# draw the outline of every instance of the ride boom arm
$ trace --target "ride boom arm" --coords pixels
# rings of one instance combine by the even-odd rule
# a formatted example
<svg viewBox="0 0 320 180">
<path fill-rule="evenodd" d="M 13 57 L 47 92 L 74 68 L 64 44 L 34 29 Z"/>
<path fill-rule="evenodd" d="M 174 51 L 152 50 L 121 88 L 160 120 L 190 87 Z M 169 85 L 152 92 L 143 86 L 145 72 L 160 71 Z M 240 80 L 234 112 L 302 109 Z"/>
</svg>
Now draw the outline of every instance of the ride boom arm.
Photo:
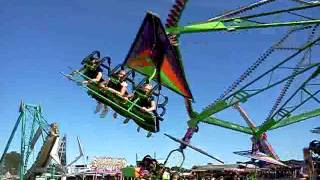
<svg viewBox="0 0 320 180">
<path fill-rule="evenodd" d="M 320 93 L 320 89 L 312 94 L 307 94 L 310 96 L 304 100 L 297 105 L 296 106 L 296 107 L 282 115 L 281 116 L 281 111 L 284 107 L 300 90 L 304 90 L 307 91 L 305 87 L 309 81 L 310 82 L 313 78 L 314 79 L 320 75 L 320 64 L 317 64 L 317 68 L 314 72 L 298 89 L 284 104 L 277 112 L 268 119 L 259 127 L 258 134 L 262 134 L 264 132 L 268 129 L 272 128 L 273 129 L 287 125 L 304 120 L 320 115 L 319 108 L 303 113 L 299 115 L 294 116 L 285 118 L 287 114 L 289 117 L 289 114 L 313 98 L 319 103 L 317 98 L 316 100 L 315 96 L 316 94 Z M 276 118 L 278 114 L 280 118 Z"/>
<path fill-rule="evenodd" d="M 276 129 L 279 128 L 295 123 L 309 119 L 315 117 L 320 116 L 320 108 L 318 108 L 316 109 L 311 111 L 305 112 L 301 114 L 293 116 L 291 116 L 287 118 L 282 120 L 278 123 L 270 128 L 270 130 Z"/>
<path fill-rule="evenodd" d="M 247 127 L 246 127 L 233 123 L 213 117 L 208 117 L 201 121 L 201 122 L 214 125 L 222 127 L 233 130 L 248 134 L 253 135 L 253 133 L 251 129 Z"/>
<path fill-rule="evenodd" d="M 300 50 L 293 54 L 288 58 L 287 58 L 266 72 L 247 84 L 237 91 L 226 97 L 222 99 L 220 99 L 211 104 L 207 107 L 200 113 L 193 117 L 189 121 L 189 126 L 195 127 L 193 126 L 195 126 L 200 122 L 214 114 L 232 106 L 239 102 L 244 102 L 248 100 L 250 98 L 258 94 L 282 83 L 295 76 L 297 76 L 307 71 L 314 69 L 314 68 L 319 66 L 319 63 L 315 63 L 306 67 L 293 75 L 288 76 L 271 84 L 270 83 L 267 87 L 263 87 L 254 91 L 248 91 L 248 87 L 254 82 L 260 79 L 270 72 L 288 61 L 316 43 L 320 41 L 320 38 L 317 38 L 317 39 L 303 46 Z M 266 126 L 271 127 L 277 123 L 273 122 L 271 126 L 270 124 L 271 120 L 263 126 Z M 318 70 L 315 70 L 317 71 L 313 74 L 317 74 Z M 263 132 L 259 130 L 259 134 Z M 314 77 L 310 77 L 311 79 Z M 267 128 L 262 128 L 265 129 Z"/>
<path fill-rule="evenodd" d="M 258 23 L 251 20 L 253 18 L 261 17 L 278 14 L 287 12 L 291 12 L 310 8 L 319 7 L 320 3 L 313 3 L 315 4 L 301 6 L 288 9 L 281 10 L 263 13 L 247 16 L 218 20 L 204 22 L 196 23 L 190 25 L 170 27 L 165 30 L 171 34 L 176 34 L 195 33 L 199 32 L 218 31 L 230 31 L 246 29 L 268 28 L 272 27 L 295 26 L 299 25 L 303 25 L 320 24 L 320 19 L 315 19 L 303 21 L 289 21 L 285 22 L 267 23 Z"/>
</svg>

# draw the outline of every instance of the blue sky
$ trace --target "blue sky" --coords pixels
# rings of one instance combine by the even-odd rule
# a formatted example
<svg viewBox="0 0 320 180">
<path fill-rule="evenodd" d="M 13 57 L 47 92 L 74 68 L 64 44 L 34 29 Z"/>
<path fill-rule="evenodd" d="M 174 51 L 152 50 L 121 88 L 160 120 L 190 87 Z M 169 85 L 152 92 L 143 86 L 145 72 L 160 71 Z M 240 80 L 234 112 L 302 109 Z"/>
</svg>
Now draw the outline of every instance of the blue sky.
<svg viewBox="0 0 320 180">
<path fill-rule="evenodd" d="M 158 158 L 165 158 L 168 153 L 179 145 L 165 137 L 162 133 L 168 133 L 176 137 L 182 137 L 187 127 L 187 117 L 182 98 L 169 91 L 163 90 L 170 97 L 165 120 L 161 125 L 161 132 L 150 138 L 145 138 L 145 132 L 136 133 L 136 124 L 131 122 L 127 125 L 122 124 L 122 120 L 112 120 L 111 113 L 103 120 L 93 113 L 95 106 L 95 102 L 87 96 L 86 92 L 62 77 L 60 71 L 68 72 L 68 66 L 79 68 L 81 59 L 94 50 L 99 50 L 102 54 L 111 56 L 114 64 L 121 63 L 124 59 L 143 19 L 146 11 L 150 10 L 158 14 L 164 21 L 173 2 L 169 0 L 152 1 L 148 0 L 138 0 L 134 1 L 126 0 L 91 1 L 81 0 L 30 1 L 4 0 L 0 2 L 0 58 L 2 63 L 0 83 L 0 150 L 3 150 L 8 137 L 18 116 L 18 105 L 21 100 L 29 103 L 42 105 L 45 117 L 51 122 L 58 122 L 61 128 L 60 133 L 68 135 L 68 160 L 70 161 L 77 155 L 76 136 L 80 137 L 86 153 L 89 157 L 100 156 L 125 157 L 132 165 L 135 160 L 135 154 L 138 153 L 139 157 L 156 152 Z M 194 105 L 196 109 L 200 110 L 215 99 L 270 46 L 286 32 L 287 28 L 276 28 L 278 29 L 242 31 L 232 33 L 222 32 L 204 33 L 185 35 L 181 37 L 181 51 L 186 74 L 196 101 Z M 199 133 L 194 136 L 191 143 L 219 157 L 227 163 L 232 163 L 246 159 L 232 154 L 233 151 L 246 150 L 251 147 L 248 135 L 243 134 L 218 127 L 201 124 Z M 282 159 L 302 159 L 302 149 L 312 140 L 319 137 L 308 132 L 311 128 L 319 125 L 319 117 L 311 120 L 273 131 L 268 133 L 269 139 L 276 151 Z M 182 18 L 182 23 L 204 20 L 245 3 L 255 1 L 218 1 L 214 3 L 209 0 L 190 1 Z M 261 123 L 270 107 L 260 102 L 271 102 L 266 94 L 252 101 L 252 106 L 246 106 L 257 123 Z M 191 150 L 186 150 L 186 167 L 214 162 L 210 159 Z M 238 118 L 234 122 L 240 123 L 239 117 L 226 114 L 226 119 Z M 14 145 L 18 147 L 17 138 Z M 273 95 L 279 94 L 276 90 Z"/>
</svg>

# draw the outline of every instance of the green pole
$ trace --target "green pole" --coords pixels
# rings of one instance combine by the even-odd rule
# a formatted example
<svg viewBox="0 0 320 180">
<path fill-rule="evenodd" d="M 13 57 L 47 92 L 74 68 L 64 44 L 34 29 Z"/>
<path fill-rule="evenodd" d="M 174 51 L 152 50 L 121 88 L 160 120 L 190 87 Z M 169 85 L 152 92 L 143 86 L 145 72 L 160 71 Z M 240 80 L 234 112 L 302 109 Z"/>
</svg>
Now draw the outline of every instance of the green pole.
<svg viewBox="0 0 320 180">
<path fill-rule="evenodd" d="M 20 154 L 21 158 L 20 159 L 20 163 L 19 167 L 20 169 L 19 174 L 19 178 L 20 180 L 24 180 L 24 174 L 25 168 L 24 170 L 25 166 L 24 164 L 25 152 L 25 127 L 26 115 L 23 113 L 21 124 L 21 145 L 20 149 L 21 147 Z M 24 112 L 25 107 L 23 104 L 23 110 Z"/>
<path fill-rule="evenodd" d="M 0 165 L 1 169 L 4 164 L 4 162 L 5 156 L 10 146 L 16 131 L 21 121 L 23 116 L 23 112 L 21 112 L 16 123 L 10 136 L 4 151 L 1 157 L 0 161 Z M 3 175 L 2 173 L 1 175 Z"/>
</svg>

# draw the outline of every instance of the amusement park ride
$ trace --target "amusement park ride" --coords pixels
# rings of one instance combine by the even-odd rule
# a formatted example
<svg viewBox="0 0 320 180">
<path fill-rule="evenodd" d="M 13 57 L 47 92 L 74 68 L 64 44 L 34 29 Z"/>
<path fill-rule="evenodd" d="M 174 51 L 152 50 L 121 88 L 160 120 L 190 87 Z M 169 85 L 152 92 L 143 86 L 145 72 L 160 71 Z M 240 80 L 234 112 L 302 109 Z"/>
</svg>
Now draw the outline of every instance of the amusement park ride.
<svg viewBox="0 0 320 180">
<path fill-rule="evenodd" d="M 212 18 L 205 22 L 193 23 L 191 25 L 181 26 L 178 23 L 187 1 L 177 0 L 168 17 L 166 26 L 169 38 L 174 39 L 174 45 L 178 49 L 178 39 L 181 34 L 189 33 L 215 31 L 232 31 L 245 29 L 264 28 L 284 26 L 293 26 L 283 38 L 272 46 L 229 87 L 221 96 L 199 113 L 193 110 L 191 102 L 186 99 L 186 105 L 190 118 L 188 122 L 189 128 L 180 142 L 180 147 L 170 152 L 167 158 L 175 151 L 181 152 L 183 156 L 182 166 L 184 159 L 184 155 L 183 151 L 189 144 L 194 132 L 198 131 L 198 124 L 202 122 L 223 127 L 229 129 L 252 135 L 252 151 L 236 152 L 234 153 L 251 158 L 271 163 L 283 165 L 268 142 L 266 136 L 267 131 L 286 126 L 294 123 L 312 118 L 320 115 L 319 100 L 319 86 L 320 62 L 309 54 L 319 46 L 320 37 L 319 34 L 319 18 L 308 17 L 300 14 L 309 9 L 314 8 L 319 8 L 320 2 L 316 2 L 298 1 L 297 6 L 291 8 L 242 16 L 240 15 L 270 3 L 275 3 L 276 1 L 263 0 L 216 17 Z M 282 89 L 266 119 L 260 126 L 256 126 L 241 106 L 253 97 L 275 87 L 282 85 Z M 284 51 L 290 54 L 269 69 L 246 84 L 241 86 L 241 83 L 260 66 L 267 61 L 269 56 L 278 52 L 283 53 Z M 248 127 L 226 121 L 212 116 L 222 111 L 234 107 L 247 123 Z M 272 19 L 272 15 L 280 15 L 289 14 L 300 18 L 300 20 L 288 22 L 264 22 Z M 288 74 L 279 79 L 275 80 L 272 76 L 273 73 L 284 71 L 284 69 L 290 70 Z M 290 39 L 300 37 L 301 41 L 300 45 L 293 45 L 289 43 Z M 312 101 L 313 107 L 303 107 Z M 301 113 L 302 108 L 309 109 Z M 208 155 L 202 150 L 198 152 Z M 266 84 L 263 79 L 269 79 Z M 177 141 L 177 139 L 169 136 L 172 139 Z M 291 84 L 295 84 L 294 88 Z"/>
<path fill-rule="evenodd" d="M 13 140 L 16 137 L 20 138 L 21 147 L 20 148 L 19 179 L 23 180 L 24 179 L 28 180 L 35 179 L 36 175 L 48 172 L 48 168 L 51 173 L 51 178 L 55 178 L 57 173 L 61 174 L 61 177 L 68 174 L 68 168 L 84 156 L 83 150 L 79 139 L 78 137 L 79 154 L 73 161 L 67 164 L 66 159 L 66 135 L 60 139 L 58 125 L 55 123 L 49 124 L 42 114 L 42 108 L 38 105 L 26 104 L 21 102 L 19 109 L 20 114 L 15 124 L 0 160 L 0 167 L 3 168 L 6 160 L 5 156 L 12 145 Z M 36 158 L 33 157 L 36 153 Z M 20 133 L 18 130 L 20 127 Z"/>
<path fill-rule="evenodd" d="M 120 83 L 115 77 L 116 73 L 124 69 L 128 70 L 126 81 L 131 82 L 134 92 L 140 92 L 144 83 L 153 81 L 156 85 L 150 94 L 137 93 L 139 97 L 134 100 L 126 99 L 111 91 L 102 89 L 98 83 L 92 82 L 84 86 L 81 81 L 90 80 L 82 71 L 75 71 L 71 75 L 64 75 L 85 88 L 92 97 L 110 107 L 126 118 L 125 124 L 131 119 L 140 127 L 148 131 L 147 138 L 153 133 L 159 132 L 168 98 L 160 93 L 163 86 L 183 96 L 188 114 L 190 118 L 185 136 L 180 140 L 169 135 L 165 135 L 181 144 L 180 147 L 170 152 L 166 160 L 176 151 L 182 153 L 183 158 L 182 165 L 185 157 L 183 151 L 187 146 L 222 163 L 222 161 L 191 145 L 190 141 L 194 133 L 199 130 L 198 124 L 201 122 L 218 126 L 251 135 L 252 139 L 252 150 L 234 153 L 261 161 L 283 165 L 267 140 L 266 132 L 275 129 L 315 117 L 320 115 L 319 100 L 319 85 L 320 62 L 311 55 L 320 42 L 319 29 L 320 17 L 312 17 L 312 13 L 307 13 L 320 7 L 320 1 L 294 1 L 295 5 L 289 8 L 253 14 L 247 14 L 254 10 L 271 3 L 276 3 L 276 0 L 262 0 L 257 2 L 209 19 L 203 22 L 198 22 L 183 26 L 179 25 L 179 21 L 188 1 L 184 0 L 176 0 L 168 16 L 165 28 L 163 26 L 159 17 L 148 12 L 125 60 L 122 64 L 112 69 L 110 57 L 102 58 L 100 66 L 108 71 L 107 75 L 113 82 Z M 273 27 L 292 27 L 289 31 L 266 51 L 217 99 L 200 112 L 195 111 L 192 106 L 193 98 L 186 79 L 182 64 L 182 58 L 179 48 L 179 37 L 185 34 L 203 32 L 220 31 L 233 32 L 239 30 L 259 29 Z M 264 122 L 257 127 L 241 106 L 254 97 L 279 86 L 283 86 Z M 220 119 L 212 116 L 222 111 L 231 108 L 236 109 L 247 123 L 248 127 Z M 276 53 L 285 55 L 284 58 L 246 84 L 242 85 L 245 80 L 263 64 L 269 61 L 270 57 Z M 157 109 L 162 109 L 161 113 L 150 113 L 141 111 L 142 107 L 138 104 L 139 100 L 150 97 L 157 96 Z M 100 59 L 100 52 L 95 51 L 82 61 L 83 66 L 90 66 L 90 59 L 95 57 Z M 304 106 L 312 101 L 316 104 L 302 113 Z M 135 78 L 137 73 L 144 79 L 136 84 Z M 298 45 L 289 43 L 296 38 L 302 39 Z M 281 78 L 274 78 L 273 74 L 284 72 Z M 164 97 L 163 103 L 159 103 L 160 96 Z M 274 15 L 279 20 L 273 23 Z M 287 18 L 280 19 L 281 15 Z"/>
<path fill-rule="evenodd" d="M 183 26 L 179 25 L 180 18 L 189 0 L 176 0 L 168 16 L 165 27 L 162 24 L 160 18 L 152 13 L 147 13 L 126 58 L 122 64 L 112 67 L 110 57 L 101 57 L 100 52 L 95 50 L 81 61 L 83 68 L 64 75 L 78 85 L 87 90 L 89 96 L 109 107 L 125 118 L 124 123 L 133 120 L 139 127 L 148 131 L 147 137 L 160 131 L 160 124 L 164 119 L 168 99 L 161 91 L 163 87 L 169 89 L 183 97 L 189 118 L 187 131 L 181 140 L 166 134 L 171 139 L 180 143 L 180 147 L 171 151 L 168 155 L 166 161 L 168 161 L 173 152 L 180 152 L 183 157 L 182 165 L 185 159 L 184 150 L 189 147 L 222 163 L 224 162 L 190 144 L 192 136 L 199 131 L 199 123 L 203 123 L 218 126 L 250 135 L 252 139 L 252 149 L 248 151 L 236 152 L 234 153 L 253 159 L 285 166 L 281 161 L 267 140 L 267 131 L 277 129 L 295 123 L 316 117 L 320 115 L 320 85 L 319 81 L 320 65 L 319 54 L 316 58 L 313 53 L 319 52 L 320 38 L 320 17 L 314 17 L 312 12 L 319 12 L 320 1 L 290 0 L 294 2 L 291 7 L 284 9 L 279 6 L 278 10 L 255 13 L 255 10 L 272 3 L 276 4 L 277 0 L 261 0 L 202 22 L 197 22 Z M 190 89 L 183 69 L 179 38 L 184 34 L 193 33 L 222 31 L 231 33 L 235 31 L 266 28 L 274 27 L 291 27 L 289 31 L 277 42 L 268 49 L 235 81 L 212 103 L 199 112 L 195 111 L 192 105 L 194 99 Z M 16 123 L 0 161 L 3 165 L 4 156 L 7 152 L 19 124 L 21 124 L 21 150 L 20 179 L 29 179 L 29 171 L 34 173 L 33 169 L 45 167 L 51 158 L 60 164 L 60 159 L 58 154 L 59 140 L 57 126 L 53 124 L 51 128 L 42 116 L 40 107 L 22 103 L 20 109 L 20 115 Z M 281 87 L 280 93 L 275 98 L 273 106 L 262 124 L 257 126 L 243 107 L 251 99 L 268 91 Z M 109 81 L 118 86 L 122 82 L 116 77 L 120 70 L 127 70 L 124 79 L 132 85 L 134 98 L 124 97 L 108 89 L 103 89 L 98 82 L 91 81 L 92 79 L 85 74 L 87 70 L 96 70 L 99 66 L 107 71 L 106 75 Z M 226 110 L 236 110 L 245 121 L 247 126 L 220 119 L 218 113 Z M 27 168 L 30 155 L 41 136 L 44 140 L 37 159 L 28 172 Z M 154 97 L 156 104 L 156 110 L 152 112 L 145 112 L 139 102 L 147 101 Z M 268 62 L 273 65 L 255 78 L 250 76 Z M 143 86 L 150 83 L 154 85 L 150 92 L 144 92 Z M 100 59 L 98 64 L 92 64 L 92 59 Z M 299 39 L 299 43 L 291 43 L 292 39 Z M 280 78 L 272 75 L 278 73 L 282 74 Z M 26 128 L 26 124 L 30 124 L 32 128 Z M 272 64 L 271 59 L 277 58 Z M 82 83 L 87 80 L 90 83 Z M 274 22 L 275 16 L 278 21 Z"/>
<path fill-rule="evenodd" d="M 20 151 L 19 176 L 19 179 L 30 179 L 34 171 L 44 167 L 47 167 L 52 160 L 60 164 L 60 160 L 58 155 L 59 139 L 58 125 L 54 123 L 49 125 L 42 115 L 41 108 L 40 106 L 32 105 L 21 102 L 19 110 L 20 114 L 16 122 L 12 132 L 0 160 L 0 166 L 3 167 L 6 155 L 18 129 L 18 127 L 21 127 L 20 134 L 20 140 L 21 144 Z M 39 143 L 41 148 L 35 161 L 31 163 L 31 156 L 34 151 Z"/>
</svg>

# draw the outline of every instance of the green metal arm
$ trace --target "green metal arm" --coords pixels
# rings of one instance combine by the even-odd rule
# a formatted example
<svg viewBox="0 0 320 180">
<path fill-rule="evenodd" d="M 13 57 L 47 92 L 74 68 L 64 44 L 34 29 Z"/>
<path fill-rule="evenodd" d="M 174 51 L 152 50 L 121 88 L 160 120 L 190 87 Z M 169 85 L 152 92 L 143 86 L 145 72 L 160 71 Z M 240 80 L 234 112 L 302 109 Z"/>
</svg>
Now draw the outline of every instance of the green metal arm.
<svg viewBox="0 0 320 180">
<path fill-rule="evenodd" d="M 320 91 L 320 90 L 319 90 L 312 94 L 309 94 L 309 97 L 304 100 L 301 102 L 299 104 L 289 111 L 285 112 L 285 114 L 281 114 L 281 110 L 284 110 L 289 101 L 301 90 L 304 90 L 308 82 L 320 75 L 320 65 L 318 65 L 318 67 L 314 73 L 299 87 L 297 91 L 294 92 L 294 93 L 282 106 L 271 118 L 266 121 L 260 126 L 258 132 L 257 130 L 257 134 L 261 134 L 265 132 L 270 128 L 279 123 L 288 115 L 304 104 L 309 100 L 314 98 L 316 94 L 318 94 Z M 277 119 L 276 118 L 277 116 L 281 117 Z"/>
<path fill-rule="evenodd" d="M 273 23 L 260 24 L 252 23 L 248 23 L 241 25 L 227 25 L 226 23 L 222 22 L 209 22 L 200 24 L 183 26 L 184 27 L 176 27 L 167 29 L 168 34 L 169 33 L 175 34 L 196 33 L 200 32 L 219 31 L 231 31 L 240 30 L 253 29 L 264 28 L 277 27 L 290 26 L 307 25 L 316 24 L 320 24 L 320 20 L 311 20 L 307 21 L 293 21 L 289 22 Z M 243 20 L 239 19 L 238 24 Z"/>
<path fill-rule="evenodd" d="M 34 120 L 37 121 L 37 122 L 43 131 L 44 133 L 45 131 L 46 135 L 49 135 L 49 124 L 42 115 L 41 112 L 41 107 L 38 105 L 27 104 L 23 105 L 25 106 L 25 111 L 26 109 L 29 113 L 36 112 L 34 115 Z"/>
<path fill-rule="evenodd" d="M 8 150 L 10 146 L 16 131 L 21 121 L 21 118 L 24 116 L 23 113 L 21 113 L 18 118 L 16 122 L 9 138 L 3 153 L 0 160 L 0 166 L 2 169 L 2 163 L 3 165 L 4 158 L 7 153 Z"/>
<path fill-rule="evenodd" d="M 205 119 L 201 121 L 201 122 L 218 126 L 229 129 L 244 133 L 251 135 L 253 135 L 253 133 L 251 129 L 247 127 L 246 127 L 233 123 L 213 117 L 209 117 Z"/>
<path fill-rule="evenodd" d="M 42 131 L 46 131 L 48 126 L 48 123 L 42 118 L 41 113 L 41 107 L 36 105 L 26 104 L 25 104 L 21 102 L 19 111 L 20 113 L 18 118 L 12 131 L 3 153 L 0 160 L 0 164 L 2 165 L 8 150 L 14 137 L 16 132 L 20 125 L 20 154 L 21 156 L 19 166 L 19 179 L 23 180 L 25 175 L 28 163 L 29 157 L 33 150 L 34 145 L 33 147 L 32 141 L 35 136 L 35 129 L 40 128 L 44 130 Z"/>
<path fill-rule="evenodd" d="M 320 116 L 320 108 L 316 109 L 311 111 L 305 112 L 301 114 L 293 116 L 291 116 L 282 120 L 271 128 L 269 129 L 271 130 L 279 128 L 293 124 L 299 122 L 307 120 L 314 117 Z M 250 128 L 246 127 L 233 123 L 223 120 L 213 117 L 209 117 L 205 119 L 201 121 L 201 122 L 218 126 L 229 129 L 244 133 L 251 135 L 255 135 L 254 134 Z M 258 126 L 257 130 L 259 128 Z"/>
<path fill-rule="evenodd" d="M 307 120 L 314 117 L 320 116 L 320 108 L 318 108 L 316 109 L 311 111 L 305 112 L 301 114 L 293 116 L 291 116 L 288 118 L 282 120 L 278 123 L 270 128 L 270 130 L 276 129 L 279 128 L 295 123 L 302 121 Z"/>
<path fill-rule="evenodd" d="M 293 109 L 291 111 L 287 111 L 287 116 L 282 116 L 282 118 L 278 119 L 272 119 L 271 122 L 277 122 L 277 124 L 276 124 L 269 129 L 274 129 L 286 126 L 295 123 L 309 119 L 318 116 L 320 116 L 320 108 L 297 115 L 288 117 L 290 114 L 303 104 L 311 99 L 313 99 L 316 94 L 320 93 L 320 90 L 319 90 L 312 94 L 309 94 L 309 97 L 307 98 L 298 105 Z M 222 120 L 219 119 L 214 117 L 207 117 L 206 119 L 199 121 L 210 124 L 215 125 L 229 129 L 241 132 L 252 135 L 258 135 L 258 136 L 266 131 L 267 129 L 262 130 L 262 128 L 261 127 L 255 128 L 258 132 L 253 132 L 250 128 L 242 126 L 237 124 Z M 298 91 L 305 88 L 303 88 L 296 90 Z M 308 82 L 309 81 L 306 81 L 303 86 Z M 199 113 L 195 113 L 196 116 Z M 291 99 L 293 98 L 288 98 Z"/>
<path fill-rule="evenodd" d="M 313 41 L 306 44 L 297 51 L 287 58 L 276 65 L 271 69 L 256 78 L 244 86 L 242 88 L 223 99 L 213 103 L 206 108 L 197 116 L 191 119 L 189 122 L 190 125 L 194 126 L 200 121 L 216 113 L 234 105 L 235 103 L 240 102 L 238 101 L 243 102 L 252 97 L 279 84 L 284 82 L 289 79 L 293 77 L 303 73 L 315 67 L 319 66 L 320 63 L 315 63 L 306 67 L 303 69 L 301 69 L 294 74 L 286 77 L 272 84 L 270 84 L 259 89 L 253 91 L 248 89 L 253 83 L 261 79 L 276 69 L 280 67 L 284 64 L 290 61 L 290 60 L 306 50 L 312 46 L 316 43 L 320 41 L 320 37 Z"/>
<path fill-rule="evenodd" d="M 246 29 L 268 28 L 272 27 L 295 26 L 299 25 L 303 25 L 320 24 L 320 19 L 311 20 L 303 21 L 290 21 L 286 22 L 268 23 L 259 23 L 251 22 L 250 19 L 253 18 L 260 17 L 277 14 L 286 12 L 290 12 L 300 10 L 312 8 L 320 6 L 320 3 L 316 3 L 311 5 L 303 6 L 282 10 L 264 13 L 262 13 L 255 15 L 241 17 L 235 18 L 225 19 L 218 21 L 196 23 L 189 25 L 184 26 L 172 27 L 166 29 L 167 33 L 172 34 L 176 34 L 195 33 L 199 32 L 218 31 L 230 31 Z"/>
<path fill-rule="evenodd" d="M 197 116 L 189 121 L 189 124 L 192 125 L 196 124 L 200 121 L 202 121 L 206 118 L 216 113 L 221 111 L 234 105 L 238 102 L 245 101 L 250 98 L 264 91 L 284 82 L 289 79 L 293 77 L 303 73 L 315 67 L 320 65 L 320 63 L 316 63 L 308 67 L 293 75 L 288 76 L 268 86 L 257 90 L 252 92 L 248 91 L 239 97 L 237 96 L 240 91 L 244 91 L 242 89 L 233 94 L 225 99 L 217 102 L 203 111 Z"/>
</svg>

